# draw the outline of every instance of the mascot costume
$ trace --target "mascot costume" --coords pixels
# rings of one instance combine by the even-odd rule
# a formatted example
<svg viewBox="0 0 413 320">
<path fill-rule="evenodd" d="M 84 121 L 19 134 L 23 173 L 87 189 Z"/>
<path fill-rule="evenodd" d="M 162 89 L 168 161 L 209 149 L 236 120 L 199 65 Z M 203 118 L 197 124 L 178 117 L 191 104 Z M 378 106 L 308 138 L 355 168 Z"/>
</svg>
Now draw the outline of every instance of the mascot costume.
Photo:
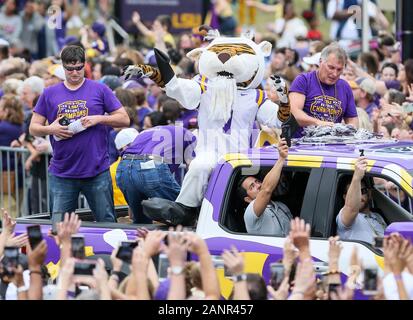
<svg viewBox="0 0 413 320">
<path fill-rule="evenodd" d="M 145 65 L 126 66 L 125 71 L 125 79 L 147 76 L 165 89 L 167 96 L 175 99 L 185 108 L 191 110 L 198 108 L 198 123 L 199 129 L 195 151 L 196 157 L 192 161 L 183 181 L 181 190 L 175 202 L 157 198 L 142 201 L 143 211 L 149 218 L 172 225 L 194 225 L 206 190 L 210 174 L 220 158 L 226 153 L 240 152 L 249 148 L 255 120 L 261 124 L 274 128 L 289 127 L 294 129 L 296 122 L 290 111 L 287 89 L 284 80 L 272 75 L 273 85 L 280 99 L 280 106 L 266 98 L 265 92 L 258 88 L 263 81 L 265 69 L 264 58 L 270 56 L 272 47 L 270 43 L 266 41 L 256 44 L 248 33 L 239 37 L 221 37 L 216 30 L 209 30 L 206 39 L 212 40 L 206 47 L 193 49 L 187 56 L 198 61 L 199 74 L 192 79 L 181 79 L 176 77 L 169 63 L 169 57 L 155 48 L 155 53 L 158 69 Z"/>
</svg>

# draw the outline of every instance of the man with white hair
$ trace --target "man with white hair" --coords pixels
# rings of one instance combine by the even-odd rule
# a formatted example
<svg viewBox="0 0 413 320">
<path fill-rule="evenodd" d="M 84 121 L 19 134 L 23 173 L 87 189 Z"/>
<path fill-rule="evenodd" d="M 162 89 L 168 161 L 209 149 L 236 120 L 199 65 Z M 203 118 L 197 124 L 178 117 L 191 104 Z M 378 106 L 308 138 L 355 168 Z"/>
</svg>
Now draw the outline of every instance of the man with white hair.
<svg viewBox="0 0 413 320">
<path fill-rule="evenodd" d="M 33 112 L 33 108 L 39 96 L 43 93 L 45 86 L 44 80 L 37 76 L 32 76 L 24 80 L 20 89 L 20 96 L 25 108 L 25 113 L 24 132 L 23 137 L 19 137 L 18 145 L 22 144 L 25 147 L 31 152 L 25 163 L 25 168 L 32 175 L 30 194 L 29 192 L 30 212 L 34 214 L 48 211 L 47 204 L 47 185 L 46 181 L 47 167 L 47 156 L 36 150 L 34 145 L 37 143 L 36 138 L 29 133 L 29 127 Z"/>
<path fill-rule="evenodd" d="M 20 98 L 24 105 L 25 109 L 25 128 L 30 124 L 30 115 L 32 114 L 32 110 L 35 104 L 35 100 L 42 94 L 45 87 L 44 80 L 37 76 L 32 76 L 23 81 L 20 93 Z"/>
<path fill-rule="evenodd" d="M 352 91 L 348 83 L 340 77 L 347 62 L 347 54 L 337 43 L 333 43 L 323 49 L 321 53 L 319 66 L 318 70 L 313 71 L 299 75 L 294 81 L 291 86 L 289 95 L 292 115 L 293 114 L 301 128 L 297 131 L 295 136 L 300 137 L 303 131 L 303 127 L 314 125 L 319 126 L 332 126 L 336 123 L 344 122 L 358 128 L 358 120 L 355 102 Z"/>
</svg>

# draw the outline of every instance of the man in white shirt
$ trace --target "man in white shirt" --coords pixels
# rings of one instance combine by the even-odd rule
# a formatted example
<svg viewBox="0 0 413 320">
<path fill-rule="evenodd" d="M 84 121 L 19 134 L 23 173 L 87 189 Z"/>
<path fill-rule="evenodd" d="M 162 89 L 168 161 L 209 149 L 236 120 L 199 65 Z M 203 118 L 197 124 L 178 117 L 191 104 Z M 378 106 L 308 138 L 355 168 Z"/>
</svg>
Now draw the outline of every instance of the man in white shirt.
<svg viewBox="0 0 413 320">
<path fill-rule="evenodd" d="M 351 183 L 346 186 L 344 195 L 345 203 L 344 207 L 342 208 L 336 218 L 337 226 L 337 232 L 341 240 L 358 240 L 367 242 L 373 245 L 375 237 L 383 237 L 386 226 L 384 219 L 378 213 L 372 212 L 370 207 L 371 197 L 371 192 L 363 180 L 367 167 L 367 159 L 363 156 L 358 159 L 355 164 L 355 169 Z"/>
</svg>

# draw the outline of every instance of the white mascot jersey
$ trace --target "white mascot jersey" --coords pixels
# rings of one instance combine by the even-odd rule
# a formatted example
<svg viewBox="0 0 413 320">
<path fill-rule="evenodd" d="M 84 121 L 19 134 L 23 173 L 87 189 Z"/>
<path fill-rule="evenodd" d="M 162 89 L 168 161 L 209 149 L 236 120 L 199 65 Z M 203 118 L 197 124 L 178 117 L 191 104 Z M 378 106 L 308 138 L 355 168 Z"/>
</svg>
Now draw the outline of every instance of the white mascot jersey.
<svg viewBox="0 0 413 320">
<path fill-rule="evenodd" d="M 251 136 L 255 119 L 262 124 L 271 127 L 280 128 L 282 123 L 277 117 L 278 105 L 267 99 L 263 90 L 257 88 L 263 80 L 265 70 L 264 59 L 271 54 L 271 44 L 266 41 L 257 44 L 244 35 L 240 37 L 217 37 L 206 47 L 192 50 L 186 56 L 199 59 L 198 68 L 200 73 L 191 80 L 174 77 L 165 87 L 167 95 L 177 100 L 187 109 L 198 109 L 198 124 L 199 128 L 196 151 L 197 155 L 201 153 L 214 154 L 219 157 L 228 152 L 239 152 L 251 147 Z"/>
</svg>

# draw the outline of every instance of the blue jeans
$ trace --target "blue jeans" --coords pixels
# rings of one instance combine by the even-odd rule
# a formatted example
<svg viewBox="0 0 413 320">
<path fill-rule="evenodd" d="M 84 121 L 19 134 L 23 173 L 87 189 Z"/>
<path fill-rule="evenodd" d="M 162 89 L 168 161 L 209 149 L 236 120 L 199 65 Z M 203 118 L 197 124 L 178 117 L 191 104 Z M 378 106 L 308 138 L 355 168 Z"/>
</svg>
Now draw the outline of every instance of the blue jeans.
<svg viewBox="0 0 413 320">
<path fill-rule="evenodd" d="M 77 207 L 79 193 L 82 192 L 86 198 L 96 221 L 101 222 L 116 222 L 114 210 L 113 189 L 109 170 L 107 170 L 91 178 L 81 178 L 77 179 L 69 178 L 61 178 L 49 173 L 49 178 L 52 212 L 73 212 Z"/>
<path fill-rule="evenodd" d="M 142 210 L 141 201 L 149 198 L 156 197 L 162 198 L 174 201 L 178 195 L 181 188 L 172 175 L 167 164 L 161 163 L 155 163 L 155 168 L 141 168 L 141 164 L 147 162 L 144 160 L 127 160 L 123 159 L 119 163 L 116 174 L 116 182 L 123 194 L 127 202 L 133 213 L 133 223 L 152 223 L 152 221 L 144 215 Z"/>
</svg>

